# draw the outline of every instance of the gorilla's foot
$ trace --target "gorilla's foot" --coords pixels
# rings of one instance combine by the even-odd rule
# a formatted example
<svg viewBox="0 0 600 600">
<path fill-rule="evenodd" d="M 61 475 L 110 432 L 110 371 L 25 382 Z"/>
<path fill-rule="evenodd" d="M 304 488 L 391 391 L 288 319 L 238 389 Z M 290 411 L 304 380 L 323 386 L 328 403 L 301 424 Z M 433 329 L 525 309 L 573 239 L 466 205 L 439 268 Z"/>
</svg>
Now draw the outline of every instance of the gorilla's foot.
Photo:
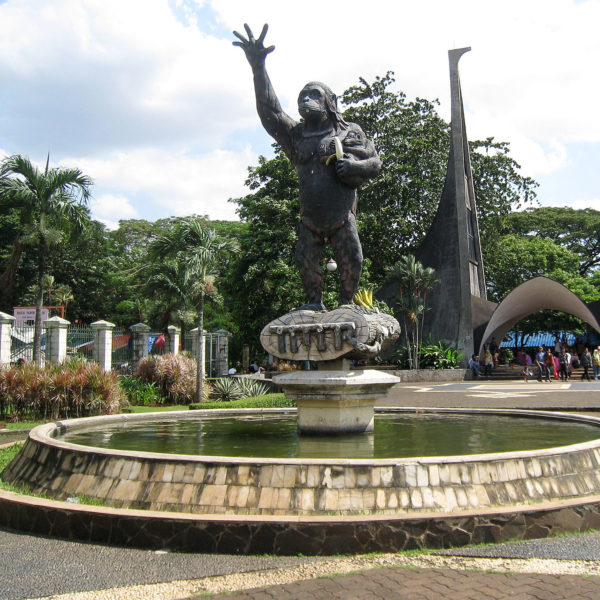
<svg viewBox="0 0 600 600">
<path fill-rule="evenodd" d="M 299 311 L 302 310 L 311 310 L 316 312 L 325 311 L 326 311 L 326 308 L 322 302 L 318 302 L 314 303 L 311 303 L 300 306 L 297 310 Z"/>
</svg>

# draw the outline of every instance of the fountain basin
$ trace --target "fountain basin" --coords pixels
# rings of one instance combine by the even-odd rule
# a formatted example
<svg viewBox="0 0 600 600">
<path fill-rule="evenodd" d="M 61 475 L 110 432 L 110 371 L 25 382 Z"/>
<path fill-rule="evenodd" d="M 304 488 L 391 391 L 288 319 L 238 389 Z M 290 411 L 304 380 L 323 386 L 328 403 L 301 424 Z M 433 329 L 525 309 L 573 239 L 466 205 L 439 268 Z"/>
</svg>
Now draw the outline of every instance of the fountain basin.
<svg viewBox="0 0 600 600">
<path fill-rule="evenodd" d="M 163 413 L 86 418 L 42 425 L 32 431 L 23 449 L 2 475 L 6 481 L 58 499 L 82 495 L 101 500 L 109 506 L 197 514 L 320 516 L 386 515 L 405 516 L 431 512 L 449 514 L 465 511 L 481 511 L 499 507 L 532 506 L 542 502 L 574 499 L 600 494 L 600 439 L 561 447 L 527 451 L 461 456 L 439 456 L 381 459 L 313 459 L 198 456 L 104 449 L 73 444 L 56 438 L 65 432 L 118 423 L 126 425 L 140 421 L 165 418 Z M 450 413 L 493 414 L 546 418 L 600 424 L 598 419 L 573 415 L 523 411 L 446 411 Z M 197 410 L 173 414 L 177 419 L 195 419 Z M 240 416 L 261 411 L 239 411 Z"/>
<path fill-rule="evenodd" d="M 134 547 L 200 552 L 327 555 L 335 553 L 391 552 L 422 547 L 438 548 L 532 538 L 600 528 L 600 480 L 598 472 L 600 440 L 543 450 L 466 456 L 376 460 L 266 460 L 179 456 L 78 447 L 52 438 L 61 431 L 126 418 L 127 423 L 147 415 L 127 415 L 66 422 L 41 426 L 32 432 L 26 446 L 2 475 L 61 499 L 86 489 L 104 490 L 107 503 L 133 506 L 128 493 L 136 489 L 140 476 L 146 475 L 147 498 L 158 510 L 88 506 L 0 491 L 0 525 L 13 529 L 64 538 Z M 337 491 L 336 509 L 315 514 L 291 505 L 292 474 L 301 485 L 313 484 L 313 494 L 332 499 Z M 176 509 L 187 493 L 185 485 L 194 485 L 194 477 L 204 490 L 223 501 L 203 514 L 163 510 L 160 505 Z M 342 508 L 360 489 L 375 500 L 369 513 Z M 232 490 L 245 481 L 257 491 L 247 494 L 259 499 L 253 510 L 240 506 L 244 495 Z M 507 414 L 538 417 L 547 414 L 533 411 L 446 411 L 435 409 L 434 413 Z M 599 419 L 566 414 L 551 417 L 599 425 Z M 454 494 L 444 491 L 445 503 L 440 507 L 429 506 L 442 490 L 454 489 Z M 401 506 L 402 488 L 407 492 L 410 503 Z M 394 478 L 402 472 L 406 475 L 402 486 Z M 476 492 L 474 486 L 487 493 L 487 500 Z M 199 503 L 198 508 L 206 512 L 209 505 Z"/>
</svg>

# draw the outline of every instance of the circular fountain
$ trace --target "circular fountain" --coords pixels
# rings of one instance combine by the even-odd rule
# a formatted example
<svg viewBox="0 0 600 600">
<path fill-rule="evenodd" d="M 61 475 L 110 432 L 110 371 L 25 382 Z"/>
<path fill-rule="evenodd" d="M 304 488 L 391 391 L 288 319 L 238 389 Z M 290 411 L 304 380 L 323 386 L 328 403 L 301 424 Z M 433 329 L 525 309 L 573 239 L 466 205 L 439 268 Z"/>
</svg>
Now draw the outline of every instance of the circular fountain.
<svg viewBox="0 0 600 600">
<path fill-rule="evenodd" d="M 335 552 L 391 551 L 423 545 L 437 547 L 498 540 L 508 537 L 539 537 L 554 532 L 600 525 L 600 419 L 575 415 L 522 411 L 477 410 L 465 411 L 411 411 L 390 409 L 377 412 L 374 434 L 351 435 L 343 444 L 358 446 L 358 458 L 315 456 L 314 448 L 307 452 L 313 457 L 294 457 L 270 456 L 258 439 L 252 456 L 195 455 L 180 447 L 171 453 L 132 449 L 114 449 L 73 442 L 86 435 L 98 440 L 146 438 L 146 433 L 121 436 L 151 425 L 157 442 L 178 437 L 167 427 L 191 426 L 191 439 L 216 430 L 232 412 L 185 411 L 166 418 L 164 413 L 87 418 L 48 424 L 35 428 L 19 455 L 3 473 L 4 480 L 64 502 L 0 497 L 2 525 L 53 534 L 112 543 L 203 551 L 325 554 Z M 459 455 L 414 456 L 392 451 L 402 427 L 388 422 L 412 420 L 418 434 L 404 432 L 404 437 L 422 438 L 422 428 L 437 419 L 459 438 Z M 527 427 L 531 438 L 542 440 L 507 452 L 482 452 L 474 445 L 467 455 L 464 450 L 476 437 L 488 442 L 490 437 L 480 425 L 497 419 L 493 427 L 506 439 L 513 428 L 519 441 L 524 439 L 522 427 Z M 293 412 L 279 410 L 236 412 L 234 436 L 241 437 L 243 420 L 293 419 L 289 431 L 295 432 Z M 377 451 L 379 430 L 392 429 L 390 447 L 379 457 Z M 105 507 L 80 506 L 71 501 L 83 495 L 103 502 Z M 310 437 L 296 436 L 296 446 L 316 441 Z"/>
</svg>

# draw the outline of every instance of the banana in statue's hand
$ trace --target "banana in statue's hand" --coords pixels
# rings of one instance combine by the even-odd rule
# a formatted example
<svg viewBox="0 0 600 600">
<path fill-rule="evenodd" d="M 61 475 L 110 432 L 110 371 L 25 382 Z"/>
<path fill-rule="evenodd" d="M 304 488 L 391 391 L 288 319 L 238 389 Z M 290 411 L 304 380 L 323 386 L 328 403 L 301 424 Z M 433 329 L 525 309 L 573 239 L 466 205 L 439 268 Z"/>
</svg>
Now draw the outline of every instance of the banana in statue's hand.
<svg viewBox="0 0 600 600">
<path fill-rule="evenodd" d="M 343 148 L 340 138 L 336 136 L 334 139 L 335 153 L 327 157 L 325 164 L 327 167 L 335 159 L 340 159 L 344 157 Z"/>
</svg>

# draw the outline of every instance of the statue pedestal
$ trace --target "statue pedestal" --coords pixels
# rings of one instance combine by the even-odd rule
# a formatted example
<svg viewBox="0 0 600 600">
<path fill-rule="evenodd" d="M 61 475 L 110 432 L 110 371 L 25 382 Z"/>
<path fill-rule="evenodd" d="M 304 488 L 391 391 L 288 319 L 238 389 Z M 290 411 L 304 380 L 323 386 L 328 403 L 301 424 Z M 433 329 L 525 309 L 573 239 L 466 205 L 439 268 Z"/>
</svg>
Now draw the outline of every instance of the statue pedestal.
<svg viewBox="0 0 600 600">
<path fill-rule="evenodd" d="M 398 377 L 374 370 L 320 370 L 291 372 L 274 376 L 273 381 L 281 386 L 286 396 L 295 400 L 298 407 L 298 431 L 304 434 L 337 434 L 369 432 L 373 430 L 374 406 L 376 401 L 386 396 L 389 389 L 401 380 Z"/>
</svg>

